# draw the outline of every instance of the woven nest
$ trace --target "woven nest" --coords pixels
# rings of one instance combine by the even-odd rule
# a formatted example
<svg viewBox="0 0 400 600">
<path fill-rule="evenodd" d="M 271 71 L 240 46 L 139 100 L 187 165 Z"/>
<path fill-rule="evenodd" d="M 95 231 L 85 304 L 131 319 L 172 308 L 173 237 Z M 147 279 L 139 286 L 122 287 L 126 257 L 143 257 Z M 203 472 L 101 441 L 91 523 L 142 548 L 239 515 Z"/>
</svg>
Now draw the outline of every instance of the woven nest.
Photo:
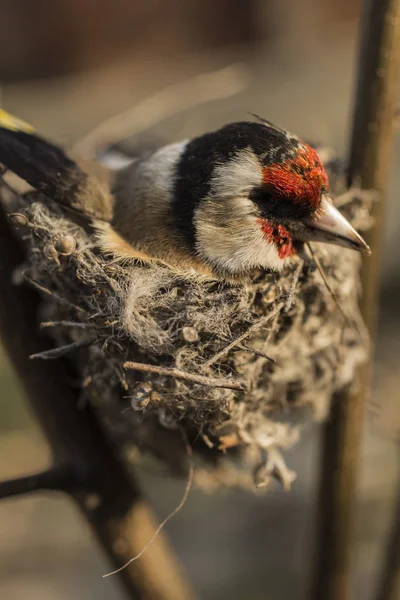
<svg viewBox="0 0 400 600">
<path fill-rule="evenodd" d="M 78 224 L 57 205 L 35 193 L 31 193 L 20 199 L 18 214 L 12 215 L 12 222 L 19 228 L 28 250 L 22 276 L 42 292 L 44 303 L 40 319 L 56 341 L 58 348 L 37 358 L 52 358 L 68 352 L 82 375 L 82 401 L 89 401 L 95 406 L 109 435 L 129 460 L 138 460 L 134 447 L 162 459 L 176 473 L 184 472 L 187 459 L 181 431 L 193 445 L 197 482 L 208 488 L 221 484 L 247 486 L 264 485 L 275 475 L 288 488 L 295 475 L 286 466 L 282 453 L 296 442 L 303 425 L 327 415 L 332 395 L 353 380 L 356 366 L 366 359 L 366 344 L 358 308 L 360 255 L 335 246 L 314 245 L 314 252 L 322 264 L 331 289 L 346 317 L 342 313 L 312 260 L 294 258 L 281 274 L 260 272 L 248 284 L 230 284 L 157 264 L 133 263 L 122 265 L 99 251 L 94 235 L 87 226 Z M 342 198 L 341 210 L 360 232 L 369 227 L 368 200 L 348 194 Z"/>
</svg>

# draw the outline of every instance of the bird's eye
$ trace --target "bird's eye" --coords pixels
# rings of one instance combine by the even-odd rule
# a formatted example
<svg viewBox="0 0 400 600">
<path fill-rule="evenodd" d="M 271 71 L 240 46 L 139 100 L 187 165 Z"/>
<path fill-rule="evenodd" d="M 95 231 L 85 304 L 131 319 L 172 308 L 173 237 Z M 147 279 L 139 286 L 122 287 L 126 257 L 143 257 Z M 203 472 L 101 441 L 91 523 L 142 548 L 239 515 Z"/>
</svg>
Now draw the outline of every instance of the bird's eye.
<svg viewBox="0 0 400 600">
<path fill-rule="evenodd" d="M 273 191 L 262 186 L 252 191 L 249 198 L 255 203 L 263 217 L 267 218 L 275 218 L 280 220 L 291 219 L 301 219 L 307 216 L 312 212 L 306 203 L 302 204 L 294 202 L 292 198 L 278 195 L 273 193 Z"/>
<path fill-rule="evenodd" d="M 279 209 L 279 206 L 280 200 L 276 197 L 270 194 L 264 194 L 263 199 L 262 197 L 262 202 L 266 210 L 275 210 Z"/>
</svg>

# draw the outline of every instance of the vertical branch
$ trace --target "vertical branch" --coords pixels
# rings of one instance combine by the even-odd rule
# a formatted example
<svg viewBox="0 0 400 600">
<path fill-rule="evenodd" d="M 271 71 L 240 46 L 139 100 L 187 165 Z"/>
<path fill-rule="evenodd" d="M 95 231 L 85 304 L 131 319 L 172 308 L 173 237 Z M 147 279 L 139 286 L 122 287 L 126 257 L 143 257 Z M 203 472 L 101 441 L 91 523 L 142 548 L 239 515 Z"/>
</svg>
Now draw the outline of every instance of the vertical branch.
<svg viewBox="0 0 400 600">
<path fill-rule="evenodd" d="M 375 225 L 367 240 L 372 248 L 372 257 L 363 261 L 362 272 L 363 295 L 360 306 L 372 339 L 375 333 L 377 315 L 382 229 L 382 223 L 390 169 L 393 121 L 397 96 L 398 73 L 400 57 L 400 0 L 366 0 L 361 35 L 361 42 L 357 89 L 350 154 L 349 185 L 354 181 L 363 188 L 378 190 L 381 198 L 374 208 Z M 350 576 L 352 536 L 360 442 L 362 431 L 364 406 L 370 383 L 370 368 L 368 364 L 359 372 L 360 382 L 357 390 L 347 390 L 334 397 L 330 419 L 324 426 L 322 448 L 316 548 L 314 566 L 312 600 L 348 600 L 350 592 Z"/>
<path fill-rule="evenodd" d="M 377 190 L 380 194 L 380 202 L 373 205 L 373 215 L 375 223 L 368 240 L 373 251 L 371 258 L 364 260 L 362 273 L 363 293 L 361 301 L 361 309 L 370 332 L 374 335 L 377 318 L 377 291 L 381 262 L 382 225 L 385 212 L 385 204 L 390 174 L 395 111 L 397 105 L 400 59 L 400 0 L 366 0 L 364 20 L 361 42 L 358 87 L 356 96 L 350 152 L 348 184 L 356 183 L 365 189 Z"/>
<path fill-rule="evenodd" d="M 377 600 L 398 600 L 400 597 L 400 479 L 397 484 L 396 493 L 396 499 L 394 509 L 394 514 L 391 531 L 390 532 L 385 554 L 385 561 L 382 574 L 378 585 Z"/>
<path fill-rule="evenodd" d="M 127 472 L 126 467 L 107 441 L 90 406 L 78 410 L 78 391 L 70 387 L 71 373 L 70 365 L 62 359 L 55 361 L 29 361 L 29 355 L 42 352 L 49 344 L 49 340 L 41 337 L 38 332 L 37 313 L 39 298 L 36 292 L 23 286 L 13 286 L 12 281 L 13 271 L 22 263 L 24 258 L 19 245 L 10 230 L 5 214 L 0 205 L 0 332 L 1 340 L 20 379 L 27 397 L 51 448 L 55 469 L 67 464 L 75 473 L 74 484 L 68 487 L 69 493 L 78 505 L 110 559 L 114 568 L 119 568 L 139 552 L 154 534 L 156 525 L 150 509 L 137 484 Z M 169 546 L 161 533 L 154 543 L 142 557 L 117 575 L 132 600 L 191 600 L 193 595 Z M 45 484 L 49 486 L 48 475 L 40 475 Z M 8 493 L 16 486 L 15 482 L 8 484 Z M 30 478 L 25 478 L 25 483 L 34 484 Z"/>
</svg>

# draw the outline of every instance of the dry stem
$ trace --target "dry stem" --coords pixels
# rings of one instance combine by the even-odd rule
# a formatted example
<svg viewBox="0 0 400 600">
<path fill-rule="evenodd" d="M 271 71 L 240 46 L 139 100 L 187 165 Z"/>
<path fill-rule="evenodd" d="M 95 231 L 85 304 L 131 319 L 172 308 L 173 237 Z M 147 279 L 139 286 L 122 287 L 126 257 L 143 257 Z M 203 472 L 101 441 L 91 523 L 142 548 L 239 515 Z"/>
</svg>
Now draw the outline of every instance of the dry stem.
<svg viewBox="0 0 400 600">
<path fill-rule="evenodd" d="M 153 365 L 129 361 L 124 363 L 124 368 L 128 370 L 134 370 L 162 375 L 196 383 L 210 387 L 223 388 L 241 391 L 245 391 L 245 387 L 243 383 L 221 378 L 214 378 L 191 373 L 175 368 L 169 368 Z"/>
<path fill-rule="evenodd" d="M 381 203 L 373 203 L 376 225 L 368 240 L 372 251 L 372 257 L 365 260 L 362 273 L 363 295 L 361 310 L 372 339 L 375 333 L 380 265 L 381 225 L 387 188 L 392 147 L 393 120 L 396 106 L 398 75 L 400 59 L 400 0 L 372 0 L 366 3 L 361 43 L 358 90 L 355 107 L 353 136 L 351 145 L 349 186 L 354 181 L 360 182 L 361 188 L 377 190 L 381 196 Z M 324 427 L 319 500 L 319 523 L 312 597 L 316 600 L 349 600 L 350 587 L 351 546 L 356 490 L 356 481 L 365 399 L 369 389 L 369 367 L 361 371 L 361 384 L 358 390 L 348 390 L 335 397 L 330 419 Z"/>
</svg>

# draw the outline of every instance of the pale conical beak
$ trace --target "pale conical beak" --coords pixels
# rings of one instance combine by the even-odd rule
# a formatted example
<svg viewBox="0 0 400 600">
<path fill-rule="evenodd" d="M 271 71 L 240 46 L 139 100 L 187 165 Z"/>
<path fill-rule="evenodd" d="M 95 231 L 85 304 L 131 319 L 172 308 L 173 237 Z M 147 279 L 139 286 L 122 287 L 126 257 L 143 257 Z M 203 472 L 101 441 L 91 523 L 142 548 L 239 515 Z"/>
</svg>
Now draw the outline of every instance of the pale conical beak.
<svg viewBox="0 0 400 600">
<path fill-rule="evenodd" d="M 306 227 L 305 239 L 302 241 L 316 241 L 334 244 L 360 251 L 366 254 L 371 254 L 371 250 L 367 244 L 341 213 L 337 210 L 326 196 L 323 196 L 318 210 L 318 214 L 303 222 Z"/>
</svg>

